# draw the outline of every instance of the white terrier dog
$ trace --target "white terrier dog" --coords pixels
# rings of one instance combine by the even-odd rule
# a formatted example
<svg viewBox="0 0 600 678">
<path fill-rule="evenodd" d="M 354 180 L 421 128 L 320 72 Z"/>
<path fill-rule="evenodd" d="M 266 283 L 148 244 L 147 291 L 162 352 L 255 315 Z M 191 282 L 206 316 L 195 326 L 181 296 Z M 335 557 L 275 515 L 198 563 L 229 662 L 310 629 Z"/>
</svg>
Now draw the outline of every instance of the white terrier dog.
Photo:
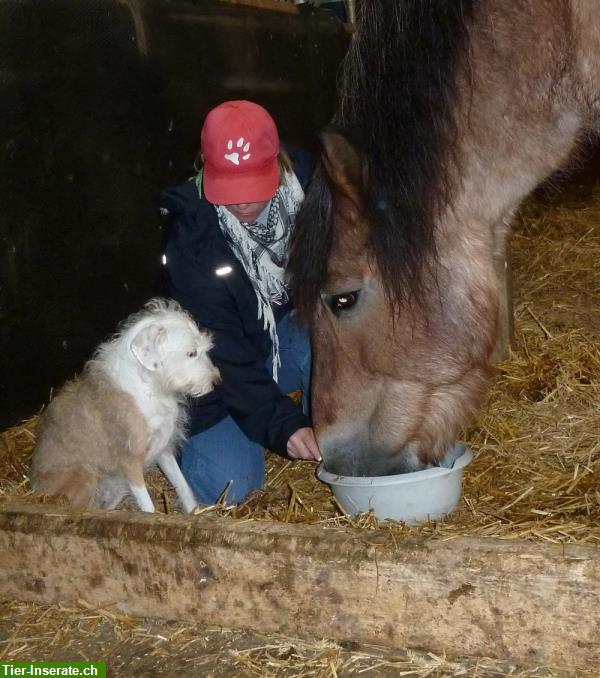
<svg viewBox="0 0 600 678">
<path fill-rule="evenodd" d="M 212 342 L 209 333 L 200 331 L 192 319 L 176 302 L 157 298 L 147 303 L 142 311 L 129 317 L 111 340 L 99 346 L 92 360 L 87 363 L 81 375 L 66 384 L 43 412 L 31 466 L 31 485 L 36 494 L 65 495 L 74 505 L 114 509 L 129 492 L 143 511 L 151 512 L 155 509 L 144 480 L 144 469 L 157 464 L 174 487 L 183 509 L 191 513 L 197 504 L 192 491 L 182 474 L 175 457 L 177 445 L 183 439 L 186 420 L 185 395 L 200 396 L 210 391 L 219 378 L 219 372 L 208 357 Z"/>
</svg>

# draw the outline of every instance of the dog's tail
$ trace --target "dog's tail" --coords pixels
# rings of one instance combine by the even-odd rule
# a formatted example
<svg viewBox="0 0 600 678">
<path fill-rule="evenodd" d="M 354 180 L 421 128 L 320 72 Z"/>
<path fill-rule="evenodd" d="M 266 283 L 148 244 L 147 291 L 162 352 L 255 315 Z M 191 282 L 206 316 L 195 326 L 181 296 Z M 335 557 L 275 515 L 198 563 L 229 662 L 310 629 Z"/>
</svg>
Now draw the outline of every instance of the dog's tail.
<svg viewBox="0 0 600 678">
<path fill-rule="evenodd" d="M 48 470 L 32 474 L 31 484 L 34 494 L 54 496 L 59 495 L 65 496 L 72 505 L 79 508 L 92 507 L 98 483 L 97 475 L 81 467 L 72 467 L 58 470 Z"/>
</svg>

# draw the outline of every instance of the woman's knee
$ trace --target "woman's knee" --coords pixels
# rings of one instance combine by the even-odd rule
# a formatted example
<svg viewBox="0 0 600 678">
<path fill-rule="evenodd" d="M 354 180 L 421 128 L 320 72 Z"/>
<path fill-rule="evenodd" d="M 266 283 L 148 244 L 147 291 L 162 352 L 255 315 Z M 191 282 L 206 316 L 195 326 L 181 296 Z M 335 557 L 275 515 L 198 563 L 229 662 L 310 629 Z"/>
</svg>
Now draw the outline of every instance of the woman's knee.
<svg viewBox="0 0 600 678">
<path fill-rule="evenodd" d="M 278 332 L 280 343 L 280 353 L 281 363 L 279 385 L 282 392 L 286 393 L 301 388 L 304 392 L 308 392 L 310 385 L 310 373 L 312 360 L 310 339 L 307 329 L 300 325 L 293 312 L 286 315 L 280 322 L 278 326 Z"/>
<path fill-rule="evenodd" d="M 205 504 L 215 504 L 222 496 L 225 503 L 232 504 L 242 502 L 251 492 L 262 488 L 264 484 L 265 465 L 263 448 L 246 437 L 233 421 L 224 420 L 212 428 L 195 435 L 183 444 L 181 451 L 181 468 L 198 501 Z"/>
</svg>

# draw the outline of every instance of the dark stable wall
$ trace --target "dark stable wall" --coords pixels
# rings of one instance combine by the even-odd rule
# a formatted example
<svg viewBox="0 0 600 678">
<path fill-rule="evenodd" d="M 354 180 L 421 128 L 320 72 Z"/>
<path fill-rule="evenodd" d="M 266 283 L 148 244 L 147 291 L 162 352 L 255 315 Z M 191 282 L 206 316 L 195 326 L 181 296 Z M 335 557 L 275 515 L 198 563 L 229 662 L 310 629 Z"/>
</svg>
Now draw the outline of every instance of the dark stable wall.
<svg viewBox="0 0 600 678">
<path fill-rule="evenodd" d="M 283 139 L 312 150 L 317 131 L 328 122 L 336 106 L 336 75 L 348 42 L 348 34 L 333 14 L 308 8 L 296 15 L 210 0 L 185 1 L 147 0 L 0 0 L 0 429 L 36 413 L 48 400 L 52 390 L 79 371 L 96 346 L 114 332 L 118 323 L 161 289 L 162 224 L 157 205 L 161 188 L 191 176 L 202 120 L 210 108 L 227 99 L 248 98 L 266 106 L 274 116 Z"/>
</svg>

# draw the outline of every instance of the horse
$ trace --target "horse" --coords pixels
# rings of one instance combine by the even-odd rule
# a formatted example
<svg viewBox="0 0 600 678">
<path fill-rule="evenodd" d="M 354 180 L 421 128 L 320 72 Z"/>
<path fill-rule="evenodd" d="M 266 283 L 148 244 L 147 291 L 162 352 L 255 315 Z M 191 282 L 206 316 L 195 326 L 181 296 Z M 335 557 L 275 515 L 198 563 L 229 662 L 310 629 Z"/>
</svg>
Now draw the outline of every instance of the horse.
<svg viewBox="0 0 600 678">
<path fill-rule="evenodd" d="M 598 131 L 600 112 L 600 14 L 595 0 L 363 0 L 357 7 L 357 27 L 341 69 L 339 106 L 330 126 L 320 134 L 320 163 L 297 219 L 288 265 L 298 315 L 309 324 L 313 346 L 312 411 L 314 427 L 326 469 L 343 476 L 375 476 L 409 472 L 439 464 L 449 447 L 479 409 L 508 335 L 505 261 L 511 221 L 521 202 L 545 179 L 577 157 L 584 141 Z"/>
</svg>

